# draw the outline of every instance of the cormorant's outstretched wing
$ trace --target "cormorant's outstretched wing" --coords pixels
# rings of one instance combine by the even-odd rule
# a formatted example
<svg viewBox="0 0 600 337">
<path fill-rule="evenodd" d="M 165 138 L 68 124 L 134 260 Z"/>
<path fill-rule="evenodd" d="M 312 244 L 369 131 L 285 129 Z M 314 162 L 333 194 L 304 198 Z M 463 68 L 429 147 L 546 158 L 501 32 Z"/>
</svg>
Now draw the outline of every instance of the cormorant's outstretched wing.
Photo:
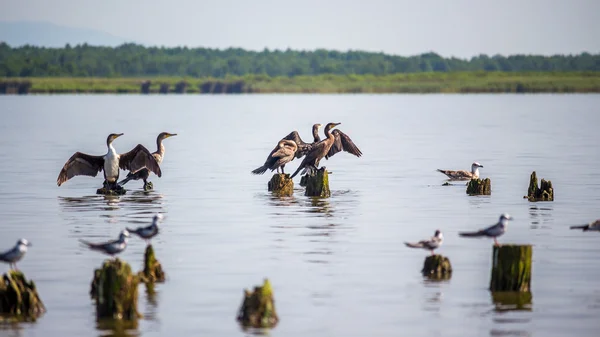
<svg viewBox="0 0 600 337">
<path fill-rule="evenodd" d="M 151 154 L 147 148 L 140 144 L 138 144 L 135 148 L 128 152 L 120 155 L 119 167 L 124 170 L 128 170 L 134 173 L 143 168 L 147 168 L 154 173 L 159 177 L 162 175 L 161 170 L 157 161 L 155 157 Z"/>
<path fill-rule="evenodd" d="M 291 140 L 295 142 L 298 146 L 306 144 L 300 137 L 298 132 L 296 131 L 292 131 L 292 132 L 280 140 Z"/>
<path fill-rule="evenodd" d="M 359 157 L 363 154 L 356 145 L 352 141 L 349 136 L 339 130 L 340 129 L 336 129 L 331 132 L 335 136 L 335 140 L 329 151 L 325 157 L 327 159 L 332 156 L 341 151 L 345 151 L 350 153 L 358 157 Z"/>
<path fill-rule="evenodd" d="M 94 177 L 103 169 L 104 161 L 103 156 L 93 156 L 79 152 L 77 152 L 70 157 L 61 170 L 57 179 L 57 185 L 59 186 L 73 177 L 79 175 L 85 175 Z"/>
</svg>

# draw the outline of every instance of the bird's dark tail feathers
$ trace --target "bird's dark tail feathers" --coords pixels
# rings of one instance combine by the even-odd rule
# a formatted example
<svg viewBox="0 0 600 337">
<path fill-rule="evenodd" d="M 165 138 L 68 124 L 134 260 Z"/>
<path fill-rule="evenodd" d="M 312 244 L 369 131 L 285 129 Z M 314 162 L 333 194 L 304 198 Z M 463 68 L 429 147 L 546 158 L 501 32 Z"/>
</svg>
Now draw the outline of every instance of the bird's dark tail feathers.
<svg viewBox="0 0 600 337">
<path fill-rule="evenodd" d="M 423 247 L 422 244 L 418 243 L 413 243 L 405 242 L 405 245 L 412 248 L 421 248 Z"/>
<path fill-rule="evenodd" d="M 123 186 L 124 185 L 135 177 L 133 174 L 129 173 L 126 178 L 119 182 L 118 183 L 119 186 Z"/>
<path fill-rule="evenodd" d="M 299 166 L 296 171 L 292 174 L 290 178 L 293 179 L 300 171 L 303 167 L 301 166 Z"/>
<path fill-rule="evenodd" d="M 267 170 L 268 168 L 267 167 L 263 165 L 264 166 L 259 167 L 252 171 L 253 174 L 264 174 Z"/>
<path fill-rule="evenodd" d="M 463 232 L 459 233 L 459 236 L 464 237 L 475 237 L 482 236 L 483 234 L 482 232 L 478 231 L 476 232 Z"/>
<path fill-rule="evenodd" d="M 583 229 L 581 230 L 585 231 L 589 230 L 589 225 L 580 225 L 576 226 L 571 226 L 570 229 Z"/>
</svg>

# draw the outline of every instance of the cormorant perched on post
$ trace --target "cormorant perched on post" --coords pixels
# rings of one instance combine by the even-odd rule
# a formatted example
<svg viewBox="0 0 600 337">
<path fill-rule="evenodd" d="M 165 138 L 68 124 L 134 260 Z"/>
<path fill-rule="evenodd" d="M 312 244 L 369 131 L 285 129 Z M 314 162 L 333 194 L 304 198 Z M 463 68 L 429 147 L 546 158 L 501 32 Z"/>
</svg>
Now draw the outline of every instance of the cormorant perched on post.
<svg viewBox="0 0 600 337">
<path fill-rule="evenodd" d="M 77 152 L 69 158 L 61 170 L 57 179 L 57 185 L 59 186 L 71 178 L 78 175 L 85 175 L 95 177 L 100 171 L 104 170 L 104 177 L 106 183 L 111 189 L 117 187 L 117 183 L 119 175 L 119 168 L 136 172 L 141 169 L 148 168 L 157 175 L 161 177 L 161 171 L 158 163 L 154 157 L 143 145 L 139 144 L 129 152 L 122 154 L 118 154 L 112 144 L 115 139 L 123 135 L 123 133 L 118 134 L 111 134 L 107 137 L 106 144 L 108 149 L 107 154 L 99 156 L 95 156 Z"/>
<path fill-rule="evenodd" d="M 302 140 L 299 135 L 298 131 L 293 131 L 285 137 L 280 140 L 292 140 L 297 144 L 298 148 L 296 151 L 295 158 L 301 158 L 309 152 L 312 146 L 317 143 L 321 140 L 318 132 L 322 125 L 320 124 L 314 124 L 312 128 L 313 143 L 307 143 Z"/>
<path fill-rule="evenodd" d="M 291 140 L 281 140 L 275 148 L 271 152 L 267 158 L 263 166 L 259 167 L 251 172 L 254 174 L 261 174 L 265 173 L 267 169 L 273 170 L 277 170 L 278 174 L 281 167 L 281 173 L 284 174 L 284 166 L 288 163 L 293 160 L 298 148 L 297 144 Z"/>
<path fill-rule="evenodd" d="M 327 155 L 335 141 L 335 137 L 330 130 L 341 123 L 329 123 L 325 126 L 325 130 L 324 130 L 326 137 L 325 139 L 313 145 L 296 171 L 292 174 L 291 178 L 294 178 L 302 169 L 306 169 L 310 174 L 314 174 L 315 171 L 318 170 L 318 166 L 321 159 Z"/>
<path fill-rule="evenodd" d="M 172 134 L 167 132 L 163 132 L 158 135 L 156 140 L 157 146 L 157 150 L 154 152 L 152 154 L 160 166 L 164 157 L 165 152 L 165 148 L 162 142 L 165 139 L 173 136 L 177 136 L 177 134 Z M 128 181 L 133 180 L 137 180 L 142 179 L 144 183 L 144 190 L 148 187 L 149 182 L 146 180 L 149 178 L 150 172 L 146 167 L 136 172 L 129 172 L 125 179 L 118 183 L 121 186 L 125 185 Z"/>
</svg>

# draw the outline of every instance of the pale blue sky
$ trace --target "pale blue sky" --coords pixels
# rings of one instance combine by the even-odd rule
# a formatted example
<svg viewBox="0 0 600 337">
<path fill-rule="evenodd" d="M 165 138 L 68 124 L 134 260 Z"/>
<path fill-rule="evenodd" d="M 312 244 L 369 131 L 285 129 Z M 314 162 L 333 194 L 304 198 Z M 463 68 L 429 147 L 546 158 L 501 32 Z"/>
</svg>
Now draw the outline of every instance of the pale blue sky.
<svg viewBox="0 0 600 337">
<path fill-rule="evenodd" d="M 195 0 L 146 1 L 142 0 L 0 0 L 0 21 L 45 21 L 67 26 L 100 30 L 121 37 L 147 44 L 171 46 L 181 45 L 217 48 L 240 47 L 253 50 L 286 48 L 311 50 L 321 48 L 341 50 L 356 49 L 406 55 L 434 51 L 446 56 L 468 57 L 482 53 L 491 54 L 564 54 L 586 52 L 600 53 L 600 0 L 507 0 L 503 1 L 431 0 L 371 0 L 367 1 L 317 0 L 290 1 L 284 0 Z"/>
</svg>

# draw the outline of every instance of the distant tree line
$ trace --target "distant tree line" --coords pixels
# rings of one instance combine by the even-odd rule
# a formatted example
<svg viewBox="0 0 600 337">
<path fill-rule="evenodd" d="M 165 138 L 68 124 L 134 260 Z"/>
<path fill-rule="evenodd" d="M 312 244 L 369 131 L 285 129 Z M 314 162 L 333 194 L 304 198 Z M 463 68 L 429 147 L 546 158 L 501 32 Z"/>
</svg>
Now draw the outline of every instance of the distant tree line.
<svg viewBox="0 0 600 337">
<path fill-rule="evenodd" d="M 221 50 L 217 49 L 178 47 L 174 48 L 146 47 L 134 44 L 126 44 L 116 47 L 90 46 L 86 44 L 74 46 L 67 45 L 63 48 L 48 48 L 32 46 L 12 47 L 0 41 L 0 77 L 113 77 L 178 76 L 223 78 L 227 76 L 241 76 L 246 75 L 289 76 L 332 74 L 341 75 L 385 75 L 401 73 L 465 71 L 500 71 L 507 72 L 530 71 L 600 71 L 600 54 L 590 54 L 543 56 L 532 55 L 494 56 L 479 55 L 468 60 L 456 58 L 445 58 L 435 53 L 427 53 L 415 56 L 405 57 L 372 52 L 354 51 L 343 52 L 319 49 L 314 51 L 274 50 L 265 49 L 259 52 L 235 48 Z"/>
</svg>

